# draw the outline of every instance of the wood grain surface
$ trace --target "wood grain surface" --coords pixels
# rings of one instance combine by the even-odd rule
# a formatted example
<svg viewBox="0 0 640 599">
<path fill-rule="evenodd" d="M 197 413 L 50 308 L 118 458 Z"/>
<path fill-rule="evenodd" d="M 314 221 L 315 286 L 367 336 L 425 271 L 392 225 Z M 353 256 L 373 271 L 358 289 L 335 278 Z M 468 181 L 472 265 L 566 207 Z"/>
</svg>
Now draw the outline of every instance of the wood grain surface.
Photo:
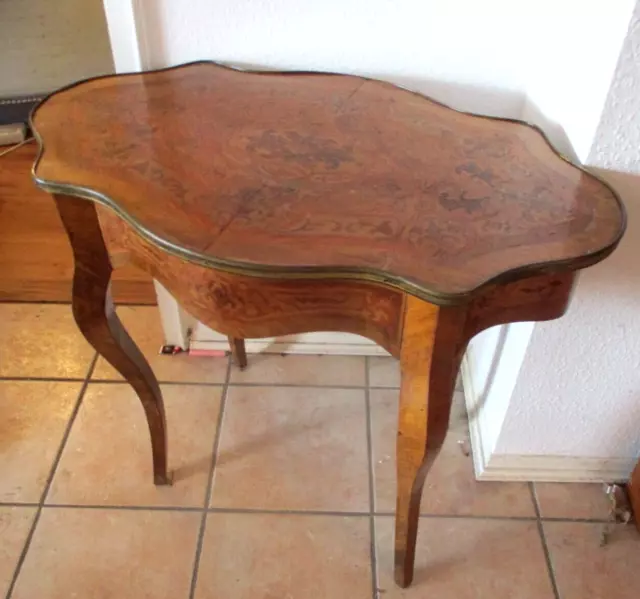
<svg viewBox="0 0 640 599">
<path fill-rule="evenodd" d="M 36 110 L 32 122 L 44 150 L 34 174 L 45 189 L 92 198 L 111 205 L 152 242 L 180 256 L 223 269 L 263 276 L 297 276 L 314 272 L 318 277 L 368 278 L 394 285 L 437 304 L 459 303 L 487 281 L 551 268 L 573 270 L 599 261 L 615 248 L 624 228 L 624 211 L 610 187 L 558 157 L 538 130 L 521 123 L 466 115 L 386 83 L 349 76 L 318 74 L 247 73 L 208 63 L 196 63 L 167 70 L 90 80 L 54 94 Z"/>
<path fill-rule="evenodd" d="M 31 170 L 37 151 L 37 144 L 33 143 L 0 157 L 0 301 L 59 302 L 70 302 L 73 273 L 73 255 L 59 216 L 51 196 L 36 187 L 31 176 Z M 156 304 L 156 298 L 151 277 L 131 264 L 114 272 L 112 284 L 115 303 Z"/>
</svg>

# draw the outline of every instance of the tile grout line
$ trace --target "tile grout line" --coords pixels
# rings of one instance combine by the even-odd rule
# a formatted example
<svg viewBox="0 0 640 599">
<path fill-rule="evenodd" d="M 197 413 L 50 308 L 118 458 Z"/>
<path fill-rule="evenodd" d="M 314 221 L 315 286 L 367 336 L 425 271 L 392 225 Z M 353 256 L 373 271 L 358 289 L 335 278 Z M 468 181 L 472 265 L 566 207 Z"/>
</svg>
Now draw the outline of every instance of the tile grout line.
<svg viewBox="0 0 640 599">
<path fill-rule="evenodd" d="M 209 513 L 280 515 L 288 515 L 346 517 L 375 517 L 392 518 L 396 515 L 392 512 L 387 512 L 347 511 L 317 510 L 301 510 L 219 507 L 210 507 L 205 510 L 201 507 L 172 505 L 126 505 L 47 503 L 44 507 L 51 509 L 74 509 L 128 511 L 160 511 L 198 513 L 205 511 Z M 538 519 L 534 516 L 507 516 L 452 514 L 433 514 L 420 514 L 420 519 L 493 520 L 523 522 L 534 522 Z M 603 524 L 608 520 L 601 519 L 548 517 L 541 520 L 545 522 Z M 0 507 L 23 508 L 36 507 L 40 504 L 33 502 L 0 502 Z"/>
<path fill-rule="evenodd" d="M 91 377 L 98 359 L 98 354 L 95 352 L 82 385 L 66 426 L 64 430 L 60 444 L 55 456 L 41 495 L 32 524 L 28 533 L 22 550 L 14 570 L 12 578 L 6 594 L 6 599 L 10 599 L 18 579 L 20 572 L 25 560 L 42 512 L 46 498 L 55 475 L 58 466 L 63 454 L 67 441 L 76 418 L 82 404 L 83 399 Z"/>
<path fill-rule="evenodd" d="M 194 559 L 189 595 L 189 599 L 194 599 L 196 588 L 207 520 L 211 498 L 216 465 L 218 460 L 218 450 L 222 433 L 222 429 L 231 373 L 232 364 L 232 360 L 231 356 L 227 356 L 227 367 L 225 377 L 225 381 L 222 392 L 218 418 L 212 449 L 212 458 L 202 512 Z"/>
<path fill-rule="evenodd" d="M 360 390 L 365 391 L 368 387 L 353 385 L 310 384 L 282 383 L 239 382 L 229 382 L 228 386 L 232 388 L 235 387 L 258 388 L 270 387 L 289 388 L 333 389 L 338 390 Z M 158 381 L 162 385 L 182 385 L 201 386 L 224 387 L 227 383 L 221 382 L 177 381 Z M 109 379 L 92 379 L 90 383 L 109 384 L 124 384 L 125 380 Z M 372 386 L 370 389 L 399 391 L 399 388 L 383 387 Z"/>
<path fill-rule="evenodd" d="M 203 510 L 201 507 L 187 506 L 155 505 L 135 505 L 83 504 L 52 503 L 48 503 L 44 506 L 47 510 L 64 509 L 95 510 L 132 511 L 140 511 L 181 512 L 196 512 L 201 514 Z"/>
<path fill-rule="evenodd" d="M 365 399 L 366 433 L 367 443 L 368 469 L 369 497 L 369 517 L 370 539 L 370 561 L 371 571 L 372 599 L 378 599 L 379 593 L 378 589 L 377 552 L 377 543 L 375 525 L 375 484 L 372 433 L 372 427 L 370 393 L 369 357 L 365 355 L 365 391 L 364 389 Z"/>
<path fill-rule="evenodd" d="M 229 387 L 267 387 L 329 389 L 346 390 L 365 390 L 368 388 L 364 386 L 306 384 L 276 383 L 228 382 Z M 0 381 L 23 382 L 75 382 L 84 383 L 84 378 L 78 378 L 36 377 L 0 376 Z M 177 385 L 200 386 L 224 387 L 228 384 L 224 382 L 181 381 L 158 380 L 159 385 Z M 129 384 L 123 379 L 93 379 L 88 380 L 90 384 L 120 384 L 124 385 Z M 399 391 L 398 387 L 370 386 L 369 389 L 374 390 L 392 390 Z"/>
<path fill-rule="evenodd" d="M 238 508 L 216 507 L 207 508 L 207 513 L 212 513 L 254 515 L 294 516 L 306 516 L 333 517 L 360 517 L 362 518 L 371 516 L 370 512 L 346 511 L 318 510 L 303 510 L 287 509 L 281 510 L 257 508 Z"/>
<path fill-rule="evenodd" d="M 560 595 L 550 554 L 544 530 L 543 522 L 541 516 L 541 512 L 534 483 L 529 481 L 528 485 L 536 514 L 536 522 L 542 546 L 548 573 L 555 599 L 560 599 Z"/>
</svg>

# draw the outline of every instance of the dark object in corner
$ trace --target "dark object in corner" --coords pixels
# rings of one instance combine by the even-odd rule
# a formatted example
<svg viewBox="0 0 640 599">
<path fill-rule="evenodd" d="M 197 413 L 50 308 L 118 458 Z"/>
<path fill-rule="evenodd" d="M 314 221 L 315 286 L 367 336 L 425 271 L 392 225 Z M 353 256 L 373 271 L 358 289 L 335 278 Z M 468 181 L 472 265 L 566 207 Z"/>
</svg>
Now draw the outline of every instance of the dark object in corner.
<svg viewBox="0 0 640 599">
<path fill-rule="evenodd" d="M 19 123 L 23 123 L 27 125 L 30 112 L 32 109 L 46 94 L 39 94 L 37 95 L 23 96 L 8 98 L 0 98 L 0 125 Z"/>
</svg>

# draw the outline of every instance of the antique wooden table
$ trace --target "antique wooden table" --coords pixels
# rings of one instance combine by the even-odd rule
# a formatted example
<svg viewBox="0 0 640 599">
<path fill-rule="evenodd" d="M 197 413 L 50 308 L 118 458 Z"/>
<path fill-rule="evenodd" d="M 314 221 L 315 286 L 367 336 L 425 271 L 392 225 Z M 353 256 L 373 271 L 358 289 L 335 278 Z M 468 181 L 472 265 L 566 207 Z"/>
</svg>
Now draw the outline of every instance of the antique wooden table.
<svg viewBox="0 0 640 599">
<path fill-rule="evenodd" d="M 412 579 L 420 499 L 425 477 L 445 438 L 455 379 L 466 344 L 479 331 L 501 323 L 555 319 L 566 311 L 576 270 L 599 262 L 614 250 L 625 228 L 625 212 L 615 193 L 601 181 L 558 156 L 539 131 L 523 123 L 464 114 L 390 84 L 350 76 L 245 72 L 203 62 L 155 72 L 97 78 L 73 85 L 50 96 L 32 114 L 32 126 L 41 146 L 34 172 L 36 184 L 53 194 L 75 254 L 73 310 L 78 326 L 94 348 L 132 384 L 144 406 L 150 430 L 155 484 L 168 484 L 166 425 L 160 389 L 151 369 L 116 317 L 109 293 L 111 270 L 126 259 L 152 274 L 200 321 L 229 336 L 236 361 L 246 363 L 243 339 L 315 331 L 344 331 L 369 337 L 400 359 L 402 376 L 397 444 L 397 501 L 395 539 L 395 577 L 404 588 Z"/>
</svg>

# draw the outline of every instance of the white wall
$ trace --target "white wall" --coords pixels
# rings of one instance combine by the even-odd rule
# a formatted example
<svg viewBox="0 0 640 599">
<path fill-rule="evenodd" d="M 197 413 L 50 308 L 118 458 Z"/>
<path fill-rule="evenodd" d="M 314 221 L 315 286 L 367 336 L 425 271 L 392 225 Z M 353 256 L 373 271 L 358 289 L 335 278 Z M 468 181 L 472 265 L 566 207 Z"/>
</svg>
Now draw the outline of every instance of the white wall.
<svg viewBox="0 0 640 599">
<path fill-rule="evenodd" d="M 363 74 L 398 82 L 464 108 L 516 116 L 521 113 L 524 84 L 522 68 L 526 46 L 521 42 L 527 28 L 516 3 L 509 0 L 447 0 L 406 0 L 400 4 L 393 0 L 325 0 L 321 2 L 300 2 L 295 0 L 191 0 L 188 6 L 173 0 L 160 0 L 145 8 L 144 34 L 148 65 L 154 67 L 206 58 L 226 62 L 270 68 L 319 70 Z"/>
<path fill-rule="evenodd" d="M 640 456 L 640 269 L 637 264 L 640 253 L 640 176 L 609 172 L 602 173 L 621 194 L 628 208 L 629 228 L 618 250 L 606 261 L 582 273 L 569 312 L 559 321 L 536 325 L 495 448 L 495 454 L 573 456 L 596 458 L 631 458 Z"/>
<path fill-rule="evenodd" d="M 560 148 L 584 162 L 591 147 L 628 25 L 635 0 L 537 0 L 528 20 L 528 26 L 534 35 L 529 44 L 530 50 L 525 64 L 527 101 L 523 118 L 541 125 Z M 565 135 L 554 124 L 565 130 Z"/>
<path fill-rule="evenodd" d="M 494 452 L 508 410 L 515 385 L 528 348 L 530 338 L 534 328 L 534 323 L 513 323 L 508 325 L 493 327 L 476 336 L 469 345 L 462 368 L 469 418 L 473 425 L 472 441 L 476 455 L 474 456 L 478 471 L 483 470 L 486 462 Z"/>
<path fill-rule="evenodd" d="M 640 455 L 640 270 L 638 263 L 640 247 L 640 3 L 638 1 L 592 144 L 587 150 L 590 164 L 600 167 L 599 173 L 617 189 L 626 205 L 629 219 L 628 230 L 618 250 L 607 261 L 582 273 L 569 313 L 559 322 L 536 326 L 496 448 L 497 454 L 547 454 L 573 456 L 634 458 Z"/>
<path fill-rule="evenodd" d="M 0 0 L 0 97 L 4 97 L 51 91 L 76 80 L 113 71 L 113 65 L 102 4 L 101 0 Z"/>
<path fill-rule="evenodd" d="M 584 159 L 590 152 L 594 135 L 605 136 L 598 126 L 634 0 L 543 0 L 525 5 L 511 0 L 407 0 L 400 4 L 391 0 L 329 0 L 313 3 L 283 0 L 192 0 L 188 5 L 172 0 L 158 0 L 152 4 L 133 2 L 144 67 L 158 67 L 198 59 L 210 59 L 254 67 L 320 70 L 355 73 L 391 80 L 463 109 L 497 115 L 521 117 L 539 124 L 562 152 Z M 604 456 L 627 455 L 637 450 L 637 436 L 620 424 L 634 408 L 630 390 L 640 388 L 629 374 L 634 364 L 635 347 L 628 346 L 623 365 L 616 357 L 622 319 L 628 337 L 640 338 L 640 322 L 630 314 L 628 294 L 619 299 L 620 287 L 610 286 L 614 271 L 629 274 L 629 257 L 624 251 L 586 276 L 579 286 L 574 305 L 565 319 L 546 325 L 520 325 L 488 332 L 472 342 L 471 351 L 477 356 L 475 377 L 482 396 L 481 410 L 486 427 L 487 445 L 495 454 L 536 453 Z M 607 394 L 595 373 L 599 364 L 610 368 Z M 623 389 L 610 389 L 621 366 L 627 372 Z M 504 338 L 508 346 L 498 360 L 492 358 L 497 342 Z M 625 317 L 604 317 L 612 311 Z M 524 352 L 532 330 L 531 346 Z M 109 5 L 126 0 L 106 0 Z M 493 379 L 485 386 L 487 372 Z M 515 383 L 521 365 L 521 378 Z"/>
<path fill-rule="evenodd" d="M 588 163 L 604 169 L 635 174 L 640 174 L 640 88 L 640 2 L 636 2 L 606 102 L 589 156 Z"/>
</svg>

